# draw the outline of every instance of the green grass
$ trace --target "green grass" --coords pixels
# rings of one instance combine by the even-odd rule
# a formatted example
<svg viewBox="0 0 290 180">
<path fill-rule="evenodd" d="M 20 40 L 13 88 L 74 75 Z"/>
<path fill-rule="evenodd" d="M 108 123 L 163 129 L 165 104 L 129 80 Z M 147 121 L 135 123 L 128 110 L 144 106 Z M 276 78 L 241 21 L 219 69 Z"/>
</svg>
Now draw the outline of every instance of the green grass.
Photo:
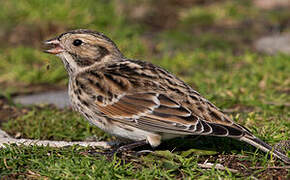
<svg viewBox="0 0 290 180">
<path fill-rule="evenodd" d="M 197 163 L 196 156 L 192 156 L 187 158 L 167 152 L 157 152 L 158 156 L 152 156 L 140 157 L 134 162 L 129 162 L 115 157 L 110 161 L 101 156 L 91 156 L 81 154 L 87 150 L 86 148 L 78 147 L 63 148 L 59 149 L 46 147 L 22 147 L 20 148 L 11 146 L 0 152 L 0 156 L 4 159 L 0 163 L 1 177 L 13 178 L 44 178 L 46 177 L 54 179 L 97 179 L 128 179 L 175 179 L 177 174 L 179 178 L 185 176 L 205 178 L 214 177 L 218 178 L 233 177 L 232 174 L 224 171 L 206 170 L 197 167 Z"/>
<path fill-rule="evenodd" d="M 69 29 L 86 28 L 101 31 L 113 39 L 125 55 L 130 58 L 147 60 L 170 71 L 188 83 L 208 99 L 222 109 L 227 111 L 234 120 L 247 127 L 258 137 L 272 145 L 284 140 L 289 140 L 290 124 L 289 115 L 290 56 L 285 54 L 267 55 L 256 52 L 251 46 L 254 40 L 271 32 L 271 28 L 280 27 L 283 32 L 289 31 L 290 27 L 286 22 L 290 17 L 289 9 L 273 10 L 262 10 L 252 5 L 250 1 L 223 1 L 176 8 L 177 5 L 165 5 L 169 12 L 172 7 L 177 18 L 172 20 L 173 27 L 164 25 L 165 19 L 159 19 L 160 25 L 157 31 L 144 16 L 143 20 L 135 20 L 125 11 L 120 10 L 119 1 L 65 0 L 61 2 L 53 0 L 32 0 L 24 1 L 12 0 L 8 1 L 0 0 L 0 40 L 5 43 L 0 43 L 0 95 L 10 98 L 15 94 L 40 91 L 35 88 L 40 87 L 45 90 L 55 86 L 64 87 L 67 82 L 67 77 L 60 59 L 43 53 L 42 41 Z M 246 144 L 228 138 L 201 138 L 177 139 L 166 142 L 153 153 L 137 156 L 132 153 L 112 158 L 88 153 L 91 149 L 77 146 L 62 148 L 40 147 L 17 147 L 12 145 L 0 150 L 0 177 L 8 178 L 61 179 L 119 179 L 196 179 L 209 179 L 270 178 L 277 177 L 286 178 L 290 176 L 289 169 L 276 170 L 266 169 L 267 166 L 285 166 L 281 161 L 268 158 L 267 155 Z M 92 136 L 100 140 L 116 140 L 114 138 L 91 125 L 78 114 L 69 109 L 60 110 L 50 106 L 30 106 L 28 110 L 17 117 L 1 123 L 1 128 L 13 136 L 17 135 L 23 138 L 74 141 L 84 140 Z M 213 163 L 220 163 L 229 168 L 238 169 L 238 174 L 225 170 L 203 169 L 197 166 L 207 160 Z M 0 123 L 1 121 L 1 109 L 6 105 L 21 112 L 23 106 L 11 103 L 2 105 L 0 101 Z M 133 10 L 139 5 L 135 2 L 128 0 L 126 6 Z M 143 2 L 153 10 L 158 3 L 151 2 Z M 264 167 L 265 169 L 255 169 L 255 167 Z"/>
</svg>

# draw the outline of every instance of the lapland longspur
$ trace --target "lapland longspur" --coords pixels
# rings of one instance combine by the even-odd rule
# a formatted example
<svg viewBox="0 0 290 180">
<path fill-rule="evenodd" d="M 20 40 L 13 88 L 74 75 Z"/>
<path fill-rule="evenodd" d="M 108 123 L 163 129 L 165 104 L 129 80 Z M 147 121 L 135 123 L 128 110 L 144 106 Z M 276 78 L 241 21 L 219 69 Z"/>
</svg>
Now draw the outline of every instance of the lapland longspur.
<svg viewBox="0 0 290 180">
<path fill-rule="evenodd" d="M 124 56 L 113 41 L 101 33 L 83 29 L 79 29 L 63 33 L 57 37 L 47 41 L 45 43 L 54 47 L 45 51 L 56 55 L 62 59 L 65 68 L 69 75 L 69 94 L 72 106 L 94 125 L 111 134 L 132 140 L 141 144 L 148 143 L 153 147 L 158 146 L 163 140 L 190 135 L 202 135 L 228 137 L 240 140 L 248 143 L 266 152 L 270 152 L 277 157 L 288 163 L 290 162 L 288 157 L 256 137 L 246 128 L 236 123 L 232 120 L 218 108 L 181 80 L 167 71 L 148 62 L 129 59 Z"/>
</svg>

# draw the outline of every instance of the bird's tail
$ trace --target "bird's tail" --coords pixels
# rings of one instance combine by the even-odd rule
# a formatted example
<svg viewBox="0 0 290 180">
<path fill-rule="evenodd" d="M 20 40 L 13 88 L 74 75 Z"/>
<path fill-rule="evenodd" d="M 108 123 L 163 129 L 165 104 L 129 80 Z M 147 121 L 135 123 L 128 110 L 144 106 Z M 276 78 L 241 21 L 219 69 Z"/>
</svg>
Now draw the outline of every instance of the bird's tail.
<svg viewBox="0 0 290 180">
<path fill-rule="evenodd" d="M 272 154 L 283 161 L 284 162 L 288 164 L 290 164 L 290 158 L 289 158 L 284 154 L 276 150 L 269 145 L 258 138 L 253 136 L 245 135 L 240 140 L 250 144 L 263 151 L 267 153 L 270 152 L 268 153 Z"/>
</svg>

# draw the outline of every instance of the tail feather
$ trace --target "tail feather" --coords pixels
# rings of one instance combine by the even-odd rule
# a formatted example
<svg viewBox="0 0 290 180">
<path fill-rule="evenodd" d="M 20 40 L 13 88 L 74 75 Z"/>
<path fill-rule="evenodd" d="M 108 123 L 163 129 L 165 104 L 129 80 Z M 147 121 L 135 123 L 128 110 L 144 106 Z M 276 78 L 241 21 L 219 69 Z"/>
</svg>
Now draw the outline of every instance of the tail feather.
<svg viewBox="0 0 290 180">
<path fill-rule="evenodd" d="M 259 139 L 253 136 L 247 136 L 247 135 L 240 138 L 240 140 L 248 143 L 267 153 L 269 153 L 268 152 L 272 154 L 283 161 L 284 162 L 288 164 L 290 164 L 290 158 L 289 158 L 284 154 L 276 150 L 266 143 Z"/>
</svg>

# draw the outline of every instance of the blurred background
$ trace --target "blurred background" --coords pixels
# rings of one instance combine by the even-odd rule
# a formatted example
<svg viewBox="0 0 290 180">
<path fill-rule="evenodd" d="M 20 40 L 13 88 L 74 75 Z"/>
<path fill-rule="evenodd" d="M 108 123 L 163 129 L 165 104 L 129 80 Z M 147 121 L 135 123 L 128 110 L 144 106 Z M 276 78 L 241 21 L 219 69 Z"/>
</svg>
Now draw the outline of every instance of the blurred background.
<svg viewBox="0 0 290 180">
<path fill-rule="evenodd" d="M 252 130 L 254 134 L 272 145 L 278 142 L 288 140 L 290 123 L 290 95 L 290 0 L 284 0 L 135 0 L 4 0 L 0 0 L 0 124 L 0 128 L 16 138 L 25 138 L 59 140 L 83 140 L 94 135 L 99 140 L 107 140 L 111 137 L 91 125 L 67 107 L 69 103 L 66 96 L 67 75 L 60 60 L 54 56 L 43 53 L 43 41 L 56 36 L 68 30 L 84 28 L 102 32 L 116 42 L 123 54 L 129 58 L 149 61 L 166 69 L 178 76 L 227 113 L 238 122 Z M 231 143 L 217 144 L 211 141 L 202 141 L 197 147 L 205 146 L 219 148 L 223 151 L 230 149 L 240 150 L 242 146 L 238 143 L 235 147 Z M 264 171 L 265 175 L 284 174 L 288 172 L 284 169 L 277 171 Z M 9 169 L 2 169 L 2 172 L 11 173 Z M 12 152 L 8 151 L 3 157 L 7 157 Z M 26 170 L 16 166 L 21 172 Z M 19 158 L 21 162 L 27 160 Z M 43 169 L 34 171 L 47 171 Z M 43 105 L 45 103 L 53 105 Z"/>
</svg>

